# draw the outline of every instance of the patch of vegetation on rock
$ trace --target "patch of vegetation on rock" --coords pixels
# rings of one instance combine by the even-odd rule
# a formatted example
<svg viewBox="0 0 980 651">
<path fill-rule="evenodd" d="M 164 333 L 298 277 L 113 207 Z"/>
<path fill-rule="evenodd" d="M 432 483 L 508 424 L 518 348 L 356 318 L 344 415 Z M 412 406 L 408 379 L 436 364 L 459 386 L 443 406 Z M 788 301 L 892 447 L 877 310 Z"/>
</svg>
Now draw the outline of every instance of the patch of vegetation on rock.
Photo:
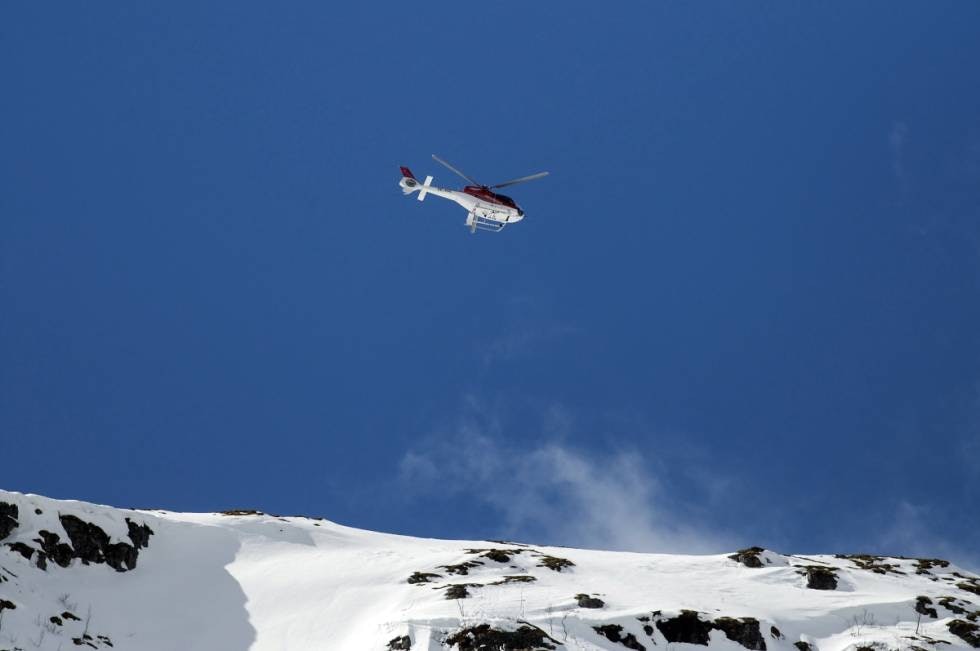
<svg viewBox="0 0 980 651">
<path fill-rule="evenodd" d="M 511 631 L 496 629 L 488 624 L 481 624 L 476 626 L 466 627 L 447 637 L 443 642 L 450 647 L 456 646 L 461 651 L 553 651 L 558 643 L 539 628 L 526 624 L 521 625 L 518 629 Z"/>
<path fill-rule="evenodd" d="M 580 593 L 575 596 L 579 607 L 593 609 L 603 608 L 606 603 L 602 600 L 584 593 Z"/>
<path fill-rule="evenodd" d="M 958 619 L 954 619 L 946 624 L 950 632 L 963 640 L 972 646 L 976 648 L 980 647 L 980 627 L 975 623 Z"/>
<path fill-rule="evenodd" d="M 567 568 L 575 566 L 575 563 L 568 559 L 556 557 L 548 555 L 542 555 L 539 560 L 538 567 L 545 567 L 554 571 L 560 572 Z"/>
<path fill-rule="evenodd" d="M 971 578 L 966 581 L 959 582 L 955 585 L 959 588 L 963 590 L 971 593 L 980 596 L 980 582 L 976 579 Z"/>
<path fill-rule="evenodd" d="M 531 583 L 537 581 L 536 577 L 529 575 L 508 575 L 501 580 L 488 584 L 491 585 L 503 585 L 515 583 Z"/>
<path fill-rule="evenodd" d="M 933 603 L 929 597 L 925 596 L 916 596 L 916 604 L 914 610 L 918 613 L 929 616 L 933 618 L 938 618 L 938 614 L 935 608 L 933 608 L 929 605 Z"/>
<path fill-rule="evenodd" d="M 407 579 L 407 583 L 412 584 L 430 583 L 434 579 L 441 578 L 441 575 L 436 573 L 429 573 L 416 571 Z"/>
<path fill-rule="evenodd" d="M 738 643 L 747 649 L 754 651 L 766 651 L 766 644 L 760 631 L 759 620 L 750 617 L 740 618 L 722 617 L 714 620 L 713 627 L 724 632 L 727 638 Z"/>
<path fill-rule="evenodd" d="M 925 558 L 916 558 L 916 574 L 927 574 L 931 573 L 930 570 L 936 567 L 945 568 L 949 566 L 949 561 L 936 558 L 931 559 Z"/>
<path fill-rule="evenodd" d="M 646 647 L 640 643 L 632 633 L 623 634 L 623 626 L 615 624 L 608 624 L 604 625 L 591 627 L 597 632 L 608 640 L 635 651 L 646 651 Z"/>
<path fill-rule="evenodd" d="M 760 554 L 765 551 L 763 548 L 755 546 L 740 550 L 727 557 L 749 568 L 760 568 L 764 567 Z"/>
<path fill-rule="evenodd" d="M 448 574 L 463 575 L 468 575 L 470 569 L 484 565 L 481 561 L 472 560 L 471 561 L 467 561 L 458 564 L 438 566 L 441 569 L 445 569 Z"/>
<path fill-rule="evenodd" d="M 441 579 L 443 575 L 433 572 L 414 572 L 412 576 L 408 577 L 407 582 L 413 585 L 420 583 L 431 583 L 433 579 Z"/>
<path fill-rule="evenodd" d="M 806 588 L 820 590 L 835 590 L 837 587 L 837 575 L 834 568 L 818 565 L 809 565 L 805 566 L 798 566 L 798 573 L 806 576 L 807 582 Z"/>
<path fill-rule="evenodd" d="M 412 646 L 412 641 L 409 635 L 405 635 L 403 636 L 395 637 L 387 643 L 388 651 L 409 651 Z"/>
<path fill-rule="evenodd" d="M 18 525 L 19 510 L 17 505 L 12 503 L 0 502 L 0 540 L 2 540 L 11 534 Z"/>
<path fill-rule="evenodd" d="M 470 584 L 451 584 L 438 589 L 446 589 L 445 598 L 448 600 L 463 599 L 471 596 L 468 590 L 469 587 L 476 588 L 483 586 L 480 584 L 468 583 Z"/>
<path fill-rule="evenodd" d="M 889 563 L 885 563 L 885 557 L 877 556 L 866 554 L 836 554 L 836 558 L 849 560 L 861 569 L 867 570 L 879 574 L 886 574 L 891 573 L 903 575 L 906 573 L 900 570 L 897 565 Z"/>
</svg>

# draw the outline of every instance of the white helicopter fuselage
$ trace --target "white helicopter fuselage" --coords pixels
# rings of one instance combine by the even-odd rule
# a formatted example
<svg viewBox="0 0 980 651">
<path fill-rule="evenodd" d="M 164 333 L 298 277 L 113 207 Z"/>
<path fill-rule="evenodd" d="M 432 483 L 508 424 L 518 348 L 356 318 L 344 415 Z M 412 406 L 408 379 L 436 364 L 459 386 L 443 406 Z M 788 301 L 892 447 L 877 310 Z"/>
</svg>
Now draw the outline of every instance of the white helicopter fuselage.
<svg viewBox="0 0 980 651">
<path fill-rule="evenodd" d="M 427 176 L 423 183 L 403 172 L 403 176 L 399 183 L 405 195 L 417 193 L 419 202 L 431 194 L 455 202 L 467 211 L 466 225 L 473 231 L 478 230 L 500 231 L 506 225 L 522 221 L 525 212 L 515 205 L 508 205 L 502 201 L 514 202 L 508 198 L 499 196 L 480 186 L 468 186 L 463 191 L 451 190 L 431 185 L 433 177 Z"/>
</svg>

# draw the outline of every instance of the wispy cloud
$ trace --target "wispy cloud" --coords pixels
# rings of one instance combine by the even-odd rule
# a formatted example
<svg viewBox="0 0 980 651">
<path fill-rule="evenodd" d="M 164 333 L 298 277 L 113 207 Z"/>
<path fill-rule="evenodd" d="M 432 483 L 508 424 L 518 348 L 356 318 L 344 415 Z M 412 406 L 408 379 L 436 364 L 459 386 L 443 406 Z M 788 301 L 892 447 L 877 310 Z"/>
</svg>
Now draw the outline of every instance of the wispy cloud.
<svg viewBox="0 0 980 651">
<path fill-rule="evenodd" d="M 563 443 L 555 430 L 550 441 L 519 449 L 504 442 L 500 422 L 488 417 L 463 418 L 452 433 L 431 439 L 426 445 L 405 454 L 401 461 L 401 482 L 420 491 L 449 490 L 462 493 L 465 498 L 479 501 L 501 514 L 501 537 L 582 547 L 622 550 L 672 552 L 717 552 L 732 548 L 721 533 L 686 520 L 681 502 L 668 498 L 651 462 L 635 450 L 613 450 L 599 454 Z"/>
<path fill-rule="evenodd" d="M 897 505 L 889 526 L 881 534 L 876 544 L 881 553 L 919 557 L 939 557 L 948 559 L 972 571 L 980 571 L 980 559 L 976 555 L 936 533 L 930 523 L 930 508 L 903 501 Z"/>
<path fill-rule="evenodd" d="M 892 168 L 895 176 L 899 181 L 904 182 L 906 177 L 904 158 L 906 143 L 908 135 L 908 126 L 903 122 L 899 121 L 895 121 L 892 126 L 888 138 L 888 142 L 891 153 Z"/>
<path fill-rule="evenodd" d="M 501 321 L 496 327 L 495 335 L 477 347 L 483 366 L 489 366 L 501 362 L 508 362 L 528 355 L 538 347 L 562 338 L 578 334 L 582 331 L 576 326 L 557 319 L 541 306 L 541 300 L 532 300 L 527 297 L 517 296 L 510 299 L 502 308 Z"/>
</svg>

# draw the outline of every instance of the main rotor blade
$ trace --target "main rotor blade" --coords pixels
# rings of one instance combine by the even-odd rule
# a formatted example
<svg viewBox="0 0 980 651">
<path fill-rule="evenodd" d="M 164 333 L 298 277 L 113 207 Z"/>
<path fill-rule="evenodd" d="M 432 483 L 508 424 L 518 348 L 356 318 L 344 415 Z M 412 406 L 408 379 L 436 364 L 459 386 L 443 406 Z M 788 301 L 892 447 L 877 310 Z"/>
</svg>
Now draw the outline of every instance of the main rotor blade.
<svg viewBox="0 0 980 651">
<path fill-rule="evenodd" d="M 472 185 L 480 186 L 483 185 L 472 179 L 456 168 L 447 162 L 436 155 L 432 153 L 432 158 L 446 167 L 467 181 Z"/>
<path fill-rule="evenodd" d="M 546 176 L 550 173 L 546 171 L 515 179 L 494 185 L 489 187 L 494 189 L 508 186 L 533 180 Z"/>
</svg>

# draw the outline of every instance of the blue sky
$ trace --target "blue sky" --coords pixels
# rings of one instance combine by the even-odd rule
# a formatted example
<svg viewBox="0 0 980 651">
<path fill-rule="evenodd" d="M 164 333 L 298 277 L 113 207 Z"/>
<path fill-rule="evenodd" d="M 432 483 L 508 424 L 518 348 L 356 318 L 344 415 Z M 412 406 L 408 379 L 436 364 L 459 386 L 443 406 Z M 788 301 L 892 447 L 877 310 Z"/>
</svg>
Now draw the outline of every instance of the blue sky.
<svg viewBox="0 0 980 651">
<path fill-rule="evenodd" d="M 664 3 L 535 5 L 252 3 L 235 4 L 3 6 L 0 21 L 0 485 L 8 489 L 128 506 L 199 510 L 241 507 L 324 516 L 354 526 L 440 537 L 505 537 L 638 549 L 719 549 L 756 543 L 787 551 L 872 551 L 953 556 L 976 567 L 980 551 L 980 107 L 980 4 L 963 2 L 847 4 Z M 451 187 L 458 181 L 429 159 L 434 151 L 486 183 L 547 169 L 552 175 L 511 192 L 529 216 L 498 235 L 469 236 L 461 209 L 445 201 L 404 199 L 397 186 L 399 164 Z"/>
</svg>

